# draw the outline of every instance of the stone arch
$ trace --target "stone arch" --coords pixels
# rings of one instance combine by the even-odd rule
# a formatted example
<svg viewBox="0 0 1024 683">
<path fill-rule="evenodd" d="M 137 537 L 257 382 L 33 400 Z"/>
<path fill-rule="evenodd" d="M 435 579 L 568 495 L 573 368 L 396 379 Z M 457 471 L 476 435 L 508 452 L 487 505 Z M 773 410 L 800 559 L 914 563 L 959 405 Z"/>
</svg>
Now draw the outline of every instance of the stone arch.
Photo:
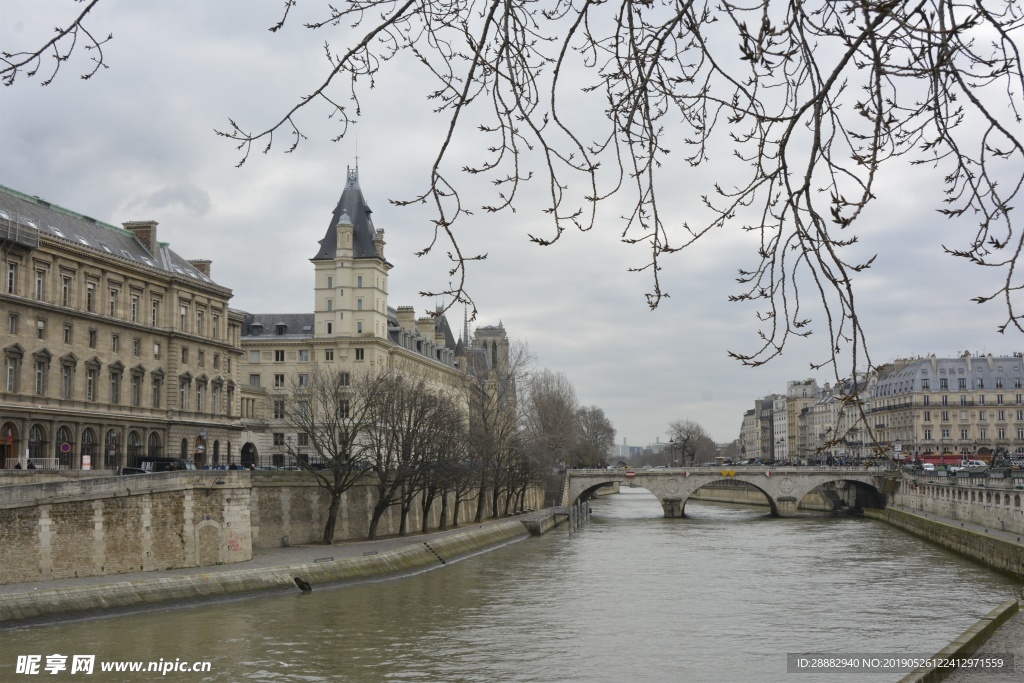
<svg viewBox="0 0 1024 683">
<path fill-rule="evenodd" d="M 252 442 L 247 442 L 242 446 L 241 453 L 241 464 L 247 468 L 251 465 L 255 466 L 258 461 L 258 452 L 256 447 Z"/>
<path fill-rule="evenodd" d="M 103 456 L 104 458 L 103 469 L 113 469 L 117 467 L 118 451 L 118 431 L 111 427 L 106 433 L 104 440 Z"/>
<path fill-rule="evenodd" d="M 154 431 L 149 433 L 147 451 L 148 456 L 153 457 L 160 457 L 162 454 L 161 440 L 158 432 Z"/>
<path fill-rule="evenodd" d="M 82 459 L 82 466 L 85 470 L 88 462 L 89 469 L 96 468 L 99 464 L 97 457 L 98 441 L 96 436 L 96 432 L 90 426 L 82 430 L 81 439 L 80 455 Z"/>
<path fill-rule="evenodd" d="M 137 430 L 133 429 L 128 432 L 127 443 L 127 456 L 129 465 L 133 467 L 137 466 L 138 459 L 143 456 L 142 441 L 140 434 Z"/>
<path fill-rule="evenodd" d="M 212 520 L 204 520 L 195 526 L 195 541 L 197 566 L 209 566 L 223 563 L 221 548 L 222 529 L 220 522 Z"/>
<path fill-rule="evenodd" d="M 47 431 L 44 425 L 37 423 L 30 426 L 28 437 L 28 452 L 30 460 L 40 460 L 46 457 L 46 449 L 48 441 L 47 435 Z"/>
</svg>

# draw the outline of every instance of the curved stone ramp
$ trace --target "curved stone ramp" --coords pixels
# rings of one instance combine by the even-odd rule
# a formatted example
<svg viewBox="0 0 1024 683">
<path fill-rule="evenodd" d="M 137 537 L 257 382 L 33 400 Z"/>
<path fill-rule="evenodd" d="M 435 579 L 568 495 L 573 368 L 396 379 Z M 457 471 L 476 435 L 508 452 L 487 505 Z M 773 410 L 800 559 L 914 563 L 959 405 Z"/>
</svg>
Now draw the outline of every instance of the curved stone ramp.
<svg viewBox="0 0 1024 683">
<path fill-rule="evenodd" d="M 230 598 L 262 593 L 299 591 L 297 578 L 315 590 L 317 586 L 382 578 L 394 578 L 439 567 L 453 560 L 529 537 L 529 532 L 520 520 L 511 520 L 487 525 L 423 542 L 414 542 L 399 548 L 361 556 L 289 566 L 223 570 L 204 573 L 161 577 L 0 595 L 0 628 L 122 611 Z"/>
</svg>

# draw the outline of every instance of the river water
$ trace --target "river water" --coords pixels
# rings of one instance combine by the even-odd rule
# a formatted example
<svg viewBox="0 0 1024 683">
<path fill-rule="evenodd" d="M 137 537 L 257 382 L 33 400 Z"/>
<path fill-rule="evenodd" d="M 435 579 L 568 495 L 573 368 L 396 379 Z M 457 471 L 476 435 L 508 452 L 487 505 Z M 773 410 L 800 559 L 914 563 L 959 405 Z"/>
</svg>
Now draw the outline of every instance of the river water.
<svg viewBox="0 0 1024 683">
<path fill-rule="evenodd" d="M 1012 580 L 873 520 L 816 516 L 773 520 L 760 508 L 689 502 L 686 519 L 664 519 L 658 501 L 643 489 L 626 490 L 593 502 L 591 522 L 571 538 L 564 528 L 406 579 L 31 628 L 0 633 L 2 680 L 195 681 L 507 682 L 744 681 L 897 681 L 903 674 L 787 674 L 787 652 L 926 656 L 932 654 L 1013 593 Z M 111 673 L 77 674 L 13 676 L 15 654 L 66 655 L 95 654 L 97 661 L 210 661 L 208 673 Z"/>
</svg>

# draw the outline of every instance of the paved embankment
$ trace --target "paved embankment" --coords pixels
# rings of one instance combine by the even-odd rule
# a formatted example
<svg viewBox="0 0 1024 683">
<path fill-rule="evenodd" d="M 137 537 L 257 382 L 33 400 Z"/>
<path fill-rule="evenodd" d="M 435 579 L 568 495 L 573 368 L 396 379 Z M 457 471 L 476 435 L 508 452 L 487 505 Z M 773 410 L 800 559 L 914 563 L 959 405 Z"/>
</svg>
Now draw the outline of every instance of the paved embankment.
<svg viewBox="0 0 1024 683">
<path fill-rule="evenodd" d="M 550 516 L 543 511 L 527 518 L 500 520 L 439 533 L 326 546 L 304 546 L 258 550 L 247 563 L 70 579 L 30 582 L 0 586 L 0 628 L 89 615 L 236 597 L 251 594 L 299 590 L 298 584 L 304 582 L 315 588 L 322 585 L 402 576 L 442 566 L 450 561 L 528 537 L 527 522 Z"/>
</svg>

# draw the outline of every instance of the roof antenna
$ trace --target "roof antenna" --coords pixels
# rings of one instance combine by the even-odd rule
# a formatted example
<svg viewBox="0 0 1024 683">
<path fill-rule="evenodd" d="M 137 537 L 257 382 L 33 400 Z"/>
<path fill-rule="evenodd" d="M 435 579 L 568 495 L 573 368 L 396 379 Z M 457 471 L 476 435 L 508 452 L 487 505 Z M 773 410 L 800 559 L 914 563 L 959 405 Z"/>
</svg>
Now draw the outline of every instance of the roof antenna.
<svg viewBox="0 0 1024 683">
<path fill-rule="evenodd" d="M 467 346 L 469 343 L 469 325 L 468 316 L 467 305 L 464 301 L 464 337 L 463 335 L 464 342 Z"/>
</svg>

